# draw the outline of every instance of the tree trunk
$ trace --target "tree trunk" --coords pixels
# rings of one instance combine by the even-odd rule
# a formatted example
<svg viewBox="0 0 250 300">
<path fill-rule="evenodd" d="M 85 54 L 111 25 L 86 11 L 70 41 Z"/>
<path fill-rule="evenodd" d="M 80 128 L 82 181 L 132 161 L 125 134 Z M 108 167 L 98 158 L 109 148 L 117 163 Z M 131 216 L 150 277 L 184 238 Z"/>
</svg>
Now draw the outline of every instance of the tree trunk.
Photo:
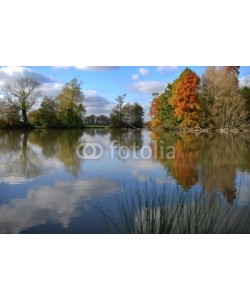
<svg viewBox="0 0 250 300">
<path fill-rule="evenodd" d="M 28 124 L 27 113 L 26 109 L 22 109 L 22 116 L 24 124 L 27 125 Z"/>
</svg>

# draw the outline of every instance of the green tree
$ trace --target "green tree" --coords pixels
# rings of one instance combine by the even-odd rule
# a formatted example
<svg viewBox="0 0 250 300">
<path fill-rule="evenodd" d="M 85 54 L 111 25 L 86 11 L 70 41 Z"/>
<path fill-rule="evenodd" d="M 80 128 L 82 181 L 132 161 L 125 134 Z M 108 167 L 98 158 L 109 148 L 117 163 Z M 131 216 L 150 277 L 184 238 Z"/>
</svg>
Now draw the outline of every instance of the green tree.
<svg viewBox="0 0 250 300">
<path fill-rule="evenodd" d="M 142 128 L 143 126 L 143 116 L 144 114 L 143 107 L 137 103 L 132 104 L 128 103 L 127 104 L 123 106 L 122 111 L 123 115 L 123 119 L 124 127 L 129 127 Z"/>
<path fill-rule="evenodd" d="M 50 128 L 57 127 L 61 127 L 62 125 L 57 116 L 58 112 L 58 104 L 56 100 L 54 98 L 45 96 L 42 101 L 40 110 L 41 116 L 41 121 L 43 126 L 46 127 Z"/>
<path fill-rule="evenodd" d="M 34 110 L 28 113 L 28 117 L 29 123 L 33 126 L 43 126 L 41 111 L 41 109 L 36 109 L 38 110 Z"/>
<path fill-rule="evenodd" d="M 64 85 L 62 92 L 58 95 L 56 99 L 58 107 L 58 111 L 57 116 L 62 125 L 66 127 L 83 127 L 83 117 L 85 112 L 85 108 L 83 104 L 84 95 L 81 89 L 81 82 L 78 82 L 77 78 L 73 78 L 72 80 Z"/>
<path fill-rule="evenodd" d="M 84 122 L 85 125 L 95 125 L 96 121 L 96 116 L 95 115 L 92 115 L 85 117 Z"/>
<path fill-rule="evenodd" d="M 126 95 L 125 93 L 124 95 L 116 97 L 117 104 L 113 109 L 111 114 L 110 117 L 110 123 L 111 127 L 118 128 L 142 128 L 143 126 L 143 118 L 144 112 L 142 106 L 137 103 L 129 104 L 131 103 L 124 103 L 124 99 Z"/>
<path fill-rule="evenodd" d="M 248 113 L 248 119 L 250 119 L 250 87 L 246 86 L 242 87 L 244 88 L 240 88 L 242 89 L 240 90 L 242 98 L 245 99 L 246 103 L 246 109 Z"/>
<path fill-rule="evenodd" d="M 136 102 L 136 103 L 133 104 L 132 108 L 132 112 L 133 118 L 132 125 L 137 128 L 142 128 L 144 123 L 143 116 L 144 116 L 144 112 L 143 107 Z"/>
<path fill-rule="evenodd" d="M 20 125 L 20 110 L 16 107 L 12 105 L 8 102 L 2 99 L 2 101 L 0 101 L 0 124 L 1 122 L 0 128 L 11 127 L 15 127 Z"/>
<path fill-rule="evenodd" d="M 121 128 L 125 127 L 125 125 L 123 119 L 124 118 L 123 113 L 123 108 L 122 110 L 124 103 L 124 99 L 126 96 L 126 94 L 122 95 L 120 95 L 115 99 L 117 103 L 115 107 L 114 107 L 110 116 L 110 122 L 111 126 L 117 128 Z"/>
<path fill-rule="evenodd" d="M 151 104 L 150 112 L 151 120 L 151 126 L 152 128 L 165 129 L 172 129 L 178 124 L 178 120 L 175 114 L 174 109 L 169 103 L 169 99 L 171 98 L 172 94 L 172 89 L 173 85 L 172 84 L 168 84 L 166 88 L 164 93 L 160 94 L 153 94 L 154 99 L 153 100 Z"/>
<path fill-rule="evenodd" d="M 9 104 L 19 110 L 22 114 L 22 118 L 25 126 L 29 125 L 28 124 L 27 112 L 30 110 L 36 101 L 37 97 L 39 96 L 39 92 L 36 92 L 40 84 L 35 80 L 30 78 L 24 77 L 11 82 L 6 82 L 2 88 L 5 99 L 5 100 L 9 102 Z"/>
<path fill-rule="evenodd" d="M 58 120 L 57 115 L 58 112 L 57 103 L 54 98 L 45 96 L 42 101 L 41 103 L 41 107 L 39 109 L 32 111 L 28 114 L 28 119 L 30 124 L 34 126 L 42 126 L 46 128 L 51 128 L 62 127 L 62 123 Z"/>
<path fill-rule="evenodd" d="M 104 115 L 99 115 L 101 116 L 97 116 L 96 119 L 96 125 L 104 126 L 108 126 L 110 125 L 110 121 L 109 117 L 108 117 Z"/>
</svg>

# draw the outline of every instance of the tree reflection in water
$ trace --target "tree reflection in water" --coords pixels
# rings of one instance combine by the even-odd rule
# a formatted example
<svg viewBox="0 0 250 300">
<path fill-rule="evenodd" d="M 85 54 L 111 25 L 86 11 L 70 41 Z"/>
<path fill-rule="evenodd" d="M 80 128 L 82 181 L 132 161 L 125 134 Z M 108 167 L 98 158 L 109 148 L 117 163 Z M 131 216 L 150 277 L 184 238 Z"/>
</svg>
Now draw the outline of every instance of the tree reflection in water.
<svg viewBox="0 0 250 300">
<path fill-rule="evenodd" d="M 143 142 L 142 136 L 142 132 L 141 130 L 121 129 L 120 130 L 116 129 L 110 129 L 110 143 L 114 142 L 112 141 L 117 141 L 117 144 L 115 144 L 119 147 L 123 147 L 124 146 L 130 148 L 134 148 L 135 146 L 137 150 L 140 150 L 142 148 Z"/>
<path fill-rule="evenodd" d="M 174 179 L 185 189 L 189 189 L 198 182 L 209 192 L 219 191 L 231 205 L 237 198 L 236 180 L 237 170 L 250 170 L 249 142 L 249 138 L 244 135 L 209 133 L 196 134 L 188 133 L 179 133 L 175 134 L 170 132 L 160 133 L 152 132 L 151 135 L 157 146 L 151 144 L 152 152 L 158 152 L 153 154 L 156 158 L 165 168 Z M 175 147 L 175 159 L 170 160 L 165 157 L 160 155 L 161 145 L 165 145 L 163 149 L 170 145 Z"/>
<path fill-rule="evenodd" d="M 4 155 L 5 177 L 12 176 L 22 178 L 27 178 L 29 179 L 38 175 L 41 174 L 41 162 L 37 153 L 33 151 L 32 147 L 28 141 L 29 139 L 30 132 L 26 131 L 22 132 L 18 131 L 1 131 L 0 135 L 1 145 L 0 154 Z"/>
<path fill-rule="evenodd" d="M 30 141 L 35 144 L 41 147 L 43 155 L 47 158 L 51 157 L 55 157 L 61 161 L 68 172 L 75 176 L 79 173 L 81 165 L 81 159 L 77 156 L 76 151 L 77 146 L 82 135 L 83 131 L 75 129 L 76 130 L 49 130 L 33 131 L 30 135 Z"/>
<path fill-rule="evenodd" d="M 81 160 L 77 155 L 75 150 L 82 135 L 82 130 L 36 130 L 32 131 L 26 131 L 22 132 L 18 131 L 0 131 L 0 141 L 1 145 L 0 152 L 4 167 L 3 174 L 4 172 L 5 177 L 12 176 L 25 178 L 29 179 L 42 174 L 44 168 L 47 167 L 46 163 L 46 159 L 50 158 L 58 160 L 62 163 L 68 172 L 75 176 L 79 173 L 81 166 Z"/>
</svg>

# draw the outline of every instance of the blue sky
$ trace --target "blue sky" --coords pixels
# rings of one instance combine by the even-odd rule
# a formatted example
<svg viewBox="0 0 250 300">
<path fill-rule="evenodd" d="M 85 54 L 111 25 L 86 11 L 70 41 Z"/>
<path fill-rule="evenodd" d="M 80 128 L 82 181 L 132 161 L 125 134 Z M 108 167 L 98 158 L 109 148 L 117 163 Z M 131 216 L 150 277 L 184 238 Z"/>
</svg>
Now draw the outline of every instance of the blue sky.
<svg viewBox="0 0 250 300">
<path fill-rule="evenodd" d="M 187 66 L 164 66 L 160 67 L 146 66 L 103 67 L 86 67 L 84 66 L 66 67 L 28 66 L 26 67 L 0 67 L 0 86 L 7 80 L 15 79 L 20 76 L 26 76 L 31 77 L 37 80 L 41 83 L 41 94 L 55 96 L 61 91 L 63 84 L 67 82 L 75 76 L 83 83 L 82 88 L 85 94 L 85 103 L 87 115 L 92 114 L 109 114 L 115 102 L 115 98 L 119 95 L 127 93 L 126 102 L 138 102 L 145 108 L 145 119 L 147 119 L 148 109 L 152 96 L 152 92 L 162 92 L 167 83 L 173 82 Z M 241 67 L 239 77 L 242 82 L 250 79 L 250 67 Z M 205 67 L 199 66 L 188 66 L 200 76 L 204 72 Z"/>
</svg>

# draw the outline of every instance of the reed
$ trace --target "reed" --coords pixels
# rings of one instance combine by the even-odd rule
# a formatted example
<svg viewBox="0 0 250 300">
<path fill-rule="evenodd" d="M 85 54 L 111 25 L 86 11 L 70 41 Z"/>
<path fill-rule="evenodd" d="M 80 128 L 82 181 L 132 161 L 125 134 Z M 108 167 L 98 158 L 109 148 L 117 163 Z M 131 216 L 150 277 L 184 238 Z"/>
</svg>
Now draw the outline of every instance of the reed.
<svg viewBox="0 0 250 300">
<path fill-rule="evenodd" d="M 136 190 L 128 191 L 124 186 L 124 198 L 118 202 L 118 218 L 111 217 L 106 213 L 101 206 L 98 207 L 109 232 L 114 233 L 139 234 L 202 234 L 225 233 L 249 233 L 250 226 L 249 207 L 241 207 L 237 205 L 237 201 L 233 206 L 226 203 L 218 192 L 208 194 L 204 191 L 191 191 L 185 192 L 178 186 L 173 190 L 168 185 L 164 185 L 159 189 L 155 183 L 151 181 L 149 185 L 147 182 L 142 190 L 137 184 Z"/>
</svg>

